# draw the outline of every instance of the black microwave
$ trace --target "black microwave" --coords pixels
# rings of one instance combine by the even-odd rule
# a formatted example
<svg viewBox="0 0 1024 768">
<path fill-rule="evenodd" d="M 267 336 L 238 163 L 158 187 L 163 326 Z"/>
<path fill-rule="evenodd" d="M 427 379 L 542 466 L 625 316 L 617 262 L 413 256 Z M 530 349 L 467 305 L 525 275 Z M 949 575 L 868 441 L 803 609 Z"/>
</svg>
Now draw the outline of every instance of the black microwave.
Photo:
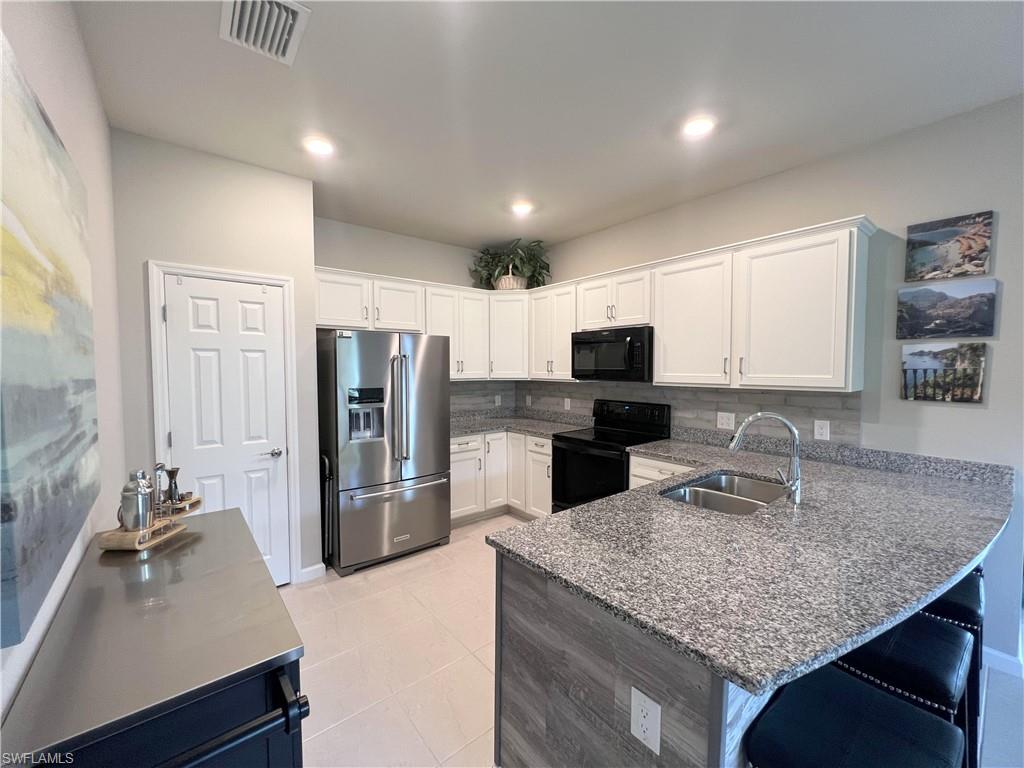
<svg viewBox="0 0 1024 768">
<path fill-rule="evenodd" d="M 653 377 L 653 326 L 635 326 L 572 333 L 572 377 L 579 380 L 651 382 Z"/>
</svg>

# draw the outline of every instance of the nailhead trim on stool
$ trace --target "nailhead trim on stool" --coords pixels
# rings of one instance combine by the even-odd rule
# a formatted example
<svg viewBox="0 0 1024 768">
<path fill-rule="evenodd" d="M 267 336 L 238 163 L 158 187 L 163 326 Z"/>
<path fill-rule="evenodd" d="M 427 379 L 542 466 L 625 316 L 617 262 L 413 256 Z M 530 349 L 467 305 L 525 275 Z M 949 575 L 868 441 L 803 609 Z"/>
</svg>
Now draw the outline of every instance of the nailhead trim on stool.
<svg viewBox="0 0 1024 768">
<path fill-rule="evenodd" d="M 882 688 L 918 703 L 940 710 L 948 715 L 951 721 L 956 711 L 945 706 L 929 700 L 897 687 L 864 672 L 845 663 L 840 660 L 836 660 L 834 664 L 849 672 L 866 680 Z"/>
</svg>

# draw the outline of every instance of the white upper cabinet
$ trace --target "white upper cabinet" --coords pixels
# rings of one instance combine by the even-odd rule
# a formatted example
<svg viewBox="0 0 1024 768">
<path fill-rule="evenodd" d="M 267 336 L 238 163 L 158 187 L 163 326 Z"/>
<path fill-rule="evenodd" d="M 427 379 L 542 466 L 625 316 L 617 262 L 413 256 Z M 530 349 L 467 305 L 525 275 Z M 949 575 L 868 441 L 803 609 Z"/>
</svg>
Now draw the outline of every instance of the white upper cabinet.
<svg viewBox="0 0 1024 768">
<path fill-rule="evenodd" d="M 524 292 L 496 292 L 490 295 L 490 362 L 489 371 L 491 379 L 528 379 L 529 361 L 529 296 Z"/>
<path fill-rule="evenodd" d="M 619 326 L 644 325 L 651 323 L 651 270 L 643 269 L 618 274 L 579 283 L 577 287 L 577 325 L 580 330 Z"/>
<path fill-rule="evenodd" d="M 316 321 L 318 325 L 343 328 L 422 332 L 425 328 L 424 301 L 424 285 L 411 281 L 376 279 L 319 267 L 315 271 L 316 307 Z"/>
<path fill-rule="evenodd" d="M 350 328 L 367 329 L 371 328 L 371 280 L 360 276 L 317 269 L 315 278 L 317 324 Z"/>
<path fill-rule="evenodd" d="M 488 330 L 489 324 L 488 297 L 481 293 L 448 289 L 430 286 L 426 290 L 426 333 L 436 335 L 444 335 L 450 337 L 450 379 L 485 379 L 488 375 Z"/>
<path fill-rule="evenodd" d="M 390 281 L 375 279 L 373 283 L 374 306 L 373 329 L 413 332 L 423 332 L 425 328 L 424 315 L 424 287 L 420 284 L 401 281 Z"/>
<path fill-rule="evenodd" d="M 738 250 L 734 254 L 733 340 L 738 386 L 827 389 L 859 389 L 862 385 L 863 334 L 866 258 L 857 258 L 859 252 L 867 249 L 856 229 L 843 229 L 778 240 Z"/>
<path fill-rule="evenodd" d="M 530 293 L 530 378 L 543 379 L 571 379 L 571 334 L 575 330 L 576 310 L 576 288 L 572 285 L 563 285 Z"/>
<path fill-rule="evenodd" d="M 695 384 L 727 386 L 731 383 L 730 360 L 732 301 L 732 253 L 727 252 L 684 258 L 654 269 L 654 323 L 655 329 L 654 382 L 661 384 Z"/>
</svg>

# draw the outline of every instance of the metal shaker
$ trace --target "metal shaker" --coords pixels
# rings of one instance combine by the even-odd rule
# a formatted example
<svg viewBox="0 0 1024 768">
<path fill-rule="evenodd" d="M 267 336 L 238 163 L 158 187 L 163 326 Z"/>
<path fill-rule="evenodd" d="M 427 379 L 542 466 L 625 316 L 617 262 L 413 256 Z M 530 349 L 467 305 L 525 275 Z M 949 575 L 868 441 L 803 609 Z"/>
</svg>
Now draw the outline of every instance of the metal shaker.
<svg viewBox="0 0 1024 768">
<path fill-rule="evenodd" d="M 118 511 L 118 519 L 125 531 L 136 531 L 150 527 L 154 521 L 154 487 L 142 469 L 130 471 L 129 482 L 123 487 L 121 495 L 121 505 Z"/>
</svg>

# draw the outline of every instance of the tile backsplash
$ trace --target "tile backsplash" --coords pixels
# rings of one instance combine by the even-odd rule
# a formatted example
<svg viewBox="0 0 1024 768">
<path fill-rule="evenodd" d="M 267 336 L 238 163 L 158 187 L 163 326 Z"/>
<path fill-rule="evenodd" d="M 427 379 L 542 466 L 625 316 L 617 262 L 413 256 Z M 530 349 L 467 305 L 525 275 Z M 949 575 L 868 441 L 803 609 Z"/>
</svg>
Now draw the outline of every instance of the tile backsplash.
<svg viewBox="0 0 1024 768">
<path fill-rule="evenodd" d="M 452 381 L 450 387 L 450 408 L 452 417 L 485 415 L 502 416 L 511 414 L 516 406 L 516 382 L 510 381 Z M 501 395 L 501 406 L 495 406 L 495 395 Z"/>
<path fill-rule="evenodd" d="M 804 440 L 813 440 L 813 422 L 817 419 L 830 421 L 831 442 L 860 445 L 861 393 L 802 392 L 669 387 L 620 382 L 553 382 L 529 381 L 515 383 L 516 409 L 524 415 L 543 412 L 551 416 L 564 413 L 578 418 L 591 416 L 593 400 L 599 398 L 665 403 L 671 404 L 674 431 L 690 428 L 715 430 L 717 412 L 734 413 L 736 427 L 747 416 L 759 410 L 776 411 L 790 419 L 799 429 Z M 750 432 L 771 437 L 789 437 L 785 429 L 767 422 L 752 425 Z M 570 410 L 565 412 L 564 399 L 570 397 Z M 531 401 L 529 407 L 525 401 L 529 394 Z M 734 430 L 721 430 L 727 435 Z"/>
</svg>

